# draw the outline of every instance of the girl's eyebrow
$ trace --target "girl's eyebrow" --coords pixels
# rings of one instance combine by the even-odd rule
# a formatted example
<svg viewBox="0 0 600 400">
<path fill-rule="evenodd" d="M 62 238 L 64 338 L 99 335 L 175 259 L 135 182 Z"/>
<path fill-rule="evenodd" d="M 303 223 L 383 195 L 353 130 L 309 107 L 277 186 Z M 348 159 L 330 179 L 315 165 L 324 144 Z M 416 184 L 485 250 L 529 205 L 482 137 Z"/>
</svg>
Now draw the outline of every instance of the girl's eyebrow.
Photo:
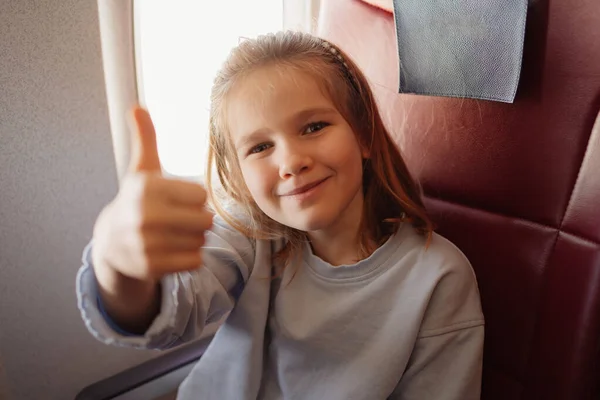
<svg viewBox="0 0 600 400">
<path fill-rule="evenodd" d="M 300 122 L 309 118 L 315 115 L 332 114 L 338 112 L 334 108 L 328 107 L 310 107 L 312 108 L 307 108 L 300 111 L 296 113 L 289 118 L 289 122 Z"/>
<path fill-rule="evenodd" d="M 292 124 L 296 125 L 316 115 L 330 115 L 338 112 L 337 110 L 331 107 L 310 107 L 297 112 L 288 117 L 286 121 L 287 124 Z M 270 131 L 270 128 L 262 127 L 250 133 L 242 135 L 239 139 L 235 141 L 235 148 L 238 149 L 242 148 L 252 142 L 255 137 Z"/>
<path fill-rule="evenodd" d="M 254 141 L 254 137 L 257 136 L 261 135 L 269 130 L 265 128 L 261 128 L 249 134 L 245 134 L 235 141 L 234 146 L 238 150 L 250 144 Z"/>
</svg>

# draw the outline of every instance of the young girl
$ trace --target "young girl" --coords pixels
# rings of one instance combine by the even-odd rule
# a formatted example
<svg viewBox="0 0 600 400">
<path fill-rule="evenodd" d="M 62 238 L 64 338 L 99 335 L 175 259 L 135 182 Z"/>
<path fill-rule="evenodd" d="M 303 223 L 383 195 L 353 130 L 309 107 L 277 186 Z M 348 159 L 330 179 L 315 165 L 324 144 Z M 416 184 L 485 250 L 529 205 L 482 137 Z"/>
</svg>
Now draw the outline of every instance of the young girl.
<svg viewBox="0 0 600 400">
<path fill-rule="evenodd" d="M 232 53 L 215 80 L 212 96 L 207 190 L 215 219 L 205 204 L 206 194 L 200 185 L 161 177 L 152 121 L 143 109 L 134 111 L 134 151 L 131 168 L 116 198 L 100 213 L 77 280 L 79 306 L 87 328 L 104 343 L 143 348 L 168 348 L 199 337 L 206 325 L 227 315 L 207 350 L 178 391 L 178 399 L 479 399 L 484 327 L 476 279 L 468 261 L 453 244 L 433 232 L 419 192 L 380 117 L 366 79 L 353 62 L 333 44 L 308 34 L 285 32 L 244 41 Z M 213 164 L 219 188 L 211 180 Z"/>
</svg>

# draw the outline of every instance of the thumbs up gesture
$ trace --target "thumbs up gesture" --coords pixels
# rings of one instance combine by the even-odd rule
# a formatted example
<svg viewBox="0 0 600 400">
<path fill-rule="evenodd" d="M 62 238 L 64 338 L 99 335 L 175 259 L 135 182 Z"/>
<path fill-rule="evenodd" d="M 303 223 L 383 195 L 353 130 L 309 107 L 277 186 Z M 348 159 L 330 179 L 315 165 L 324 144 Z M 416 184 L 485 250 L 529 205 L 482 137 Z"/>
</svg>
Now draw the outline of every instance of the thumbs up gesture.
<svg viewBox="0 0 600 400">
<path fill-rule="evenodd" d="M 148 111 L 138 107 L 131 112 L 132 156 L 128 171 L 124 178 L 119 192 L 114 200 L 106 206 L 98 218 L 94 230 L 93 262 L 95 270 L 102 292 L 115 294 L 123 284 L 123 279 L 144 282 L 148 285 L 154 285 L 166 274 L 195 269 L 202 264 L 200 248 L 204 243 L 204 234 L 212 225 L 212 214 L 205 208 L 206 192 L 200 184 L 162 177 L 157 147 L 155 130 Z"/>
</svg>

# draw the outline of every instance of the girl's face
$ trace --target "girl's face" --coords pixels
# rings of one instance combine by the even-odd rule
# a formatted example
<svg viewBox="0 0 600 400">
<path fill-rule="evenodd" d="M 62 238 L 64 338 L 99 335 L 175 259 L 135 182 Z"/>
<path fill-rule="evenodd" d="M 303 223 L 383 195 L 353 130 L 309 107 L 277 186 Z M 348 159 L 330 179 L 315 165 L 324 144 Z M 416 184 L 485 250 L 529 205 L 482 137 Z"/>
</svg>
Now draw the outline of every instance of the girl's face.
<svg viewBox="0 0 600 400">
<path fill-rule="evenodd" d="M 263 212 L 277 222 L 302 231 L 329 234 L 357 227 L 361 217 L 363 200 L 362 185 L 362 159 L 367 156 L 361 150 L 353 130 L 310 75 L 289 68 L 269 66 L 253 72 L 237 85 L 230 94 L 227 113 L 232 142 L 238 157 L 244 180 L 254 200 Z"/>
</svg>

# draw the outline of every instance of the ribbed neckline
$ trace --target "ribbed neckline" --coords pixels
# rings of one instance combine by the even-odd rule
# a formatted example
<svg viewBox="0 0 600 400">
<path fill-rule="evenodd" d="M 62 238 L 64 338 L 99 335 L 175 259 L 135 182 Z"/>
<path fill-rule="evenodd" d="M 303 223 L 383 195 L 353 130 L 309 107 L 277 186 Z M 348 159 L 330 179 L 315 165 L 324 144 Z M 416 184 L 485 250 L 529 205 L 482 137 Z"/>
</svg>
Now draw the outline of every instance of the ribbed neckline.
<svg viewBox="0 0 600 400">
<path fill-rule="evenodd" d="M 389 238 L 384 244 L 377 249 L 368 257 L 355 264 L 347 265 L 334 266 L 315 255 L 309 243 L 305 243 L 303 251 L 303 260 L 305 265 L 316 274 L 324 278 L 331 280 L 358 280 L 369 275 L 376 270 L 388 267 L 390 258 L 395 254 L 405 237 L 409 234 L 412 227 L 406 224 L 402 224 L 396 233 Z"/>
</svg>

